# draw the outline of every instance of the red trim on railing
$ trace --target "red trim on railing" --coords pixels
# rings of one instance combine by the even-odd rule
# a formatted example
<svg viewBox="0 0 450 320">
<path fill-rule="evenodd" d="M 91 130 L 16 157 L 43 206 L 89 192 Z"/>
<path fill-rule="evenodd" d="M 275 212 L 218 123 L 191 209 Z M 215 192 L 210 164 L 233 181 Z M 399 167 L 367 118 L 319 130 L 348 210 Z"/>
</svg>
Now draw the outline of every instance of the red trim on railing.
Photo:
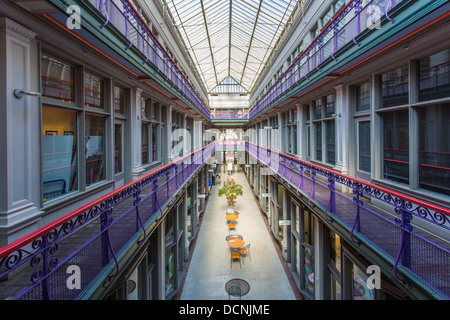
<svg viewBox="0 0 450 320">
<path fill-rule="evenodd" d="M 287 154 L 275 150 L 269 149 L 252 143 L 248 143 L 263 149 L 269 150 L 273 153 L 274 152 L 297 161 L 304 163 L 310 166 L 315 167 L 333 174 L 342 177 L 369 187 L 406 201 L 417 204 L 418 205 L 430 209 L 448 216 L 450 216 L 450 209 L 445 208 L 417 199 L 383 187 L 352 177 L 338 172 L 312 163 L 308 162 Z"/>
<path fill-rule="evenodd" d="M 14 252 L 35 240 L 55 229 L 86 211 L 126 189 L 137 183 L 162 170 L 204 149 L 213 143 L 213 142 L 203 147 L 174 161 L 154 170 L 151 172 L 109 193 L 77 209 L 50 223 L 13 242 L 0 249 L 0 259 Z"/>
</svg>

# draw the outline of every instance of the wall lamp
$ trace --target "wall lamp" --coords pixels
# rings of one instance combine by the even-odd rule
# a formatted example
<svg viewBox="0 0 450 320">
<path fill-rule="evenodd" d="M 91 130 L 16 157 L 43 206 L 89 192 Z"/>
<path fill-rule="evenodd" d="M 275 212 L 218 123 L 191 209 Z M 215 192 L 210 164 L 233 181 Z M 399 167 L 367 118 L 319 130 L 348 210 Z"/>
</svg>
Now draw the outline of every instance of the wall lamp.
<svg viewBox="0 0 450 320">
<path fill-rule="evenodd" d="M 15 89 L 13 93 L 14 93 L 14 96 L 18 99 L 20 99 L 24 96 L 22 95 L 27 95 L 39 97 L 41 96 L 41 93 L 39 92 L 33 92 L 22 89 Z"/>
</svg>

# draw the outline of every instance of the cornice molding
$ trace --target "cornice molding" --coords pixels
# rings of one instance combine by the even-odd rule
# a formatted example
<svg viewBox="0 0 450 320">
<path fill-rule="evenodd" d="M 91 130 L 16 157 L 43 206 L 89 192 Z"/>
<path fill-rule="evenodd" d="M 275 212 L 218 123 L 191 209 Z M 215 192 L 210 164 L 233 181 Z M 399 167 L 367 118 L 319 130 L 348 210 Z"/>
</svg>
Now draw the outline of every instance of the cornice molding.
<svg viewBox="0 0 450 320">
<path fill-rule="evenodd" d="M 35 38 L 37 34 L 37 33 L 34 32 L 13 21 L 8 18 L 4 17 L 0 17 L 0 34 L 3 33 L 8 33 L 8 31 L 16 34 L 21 36 L 26 39 L 31 40 Z"/>
</svg>

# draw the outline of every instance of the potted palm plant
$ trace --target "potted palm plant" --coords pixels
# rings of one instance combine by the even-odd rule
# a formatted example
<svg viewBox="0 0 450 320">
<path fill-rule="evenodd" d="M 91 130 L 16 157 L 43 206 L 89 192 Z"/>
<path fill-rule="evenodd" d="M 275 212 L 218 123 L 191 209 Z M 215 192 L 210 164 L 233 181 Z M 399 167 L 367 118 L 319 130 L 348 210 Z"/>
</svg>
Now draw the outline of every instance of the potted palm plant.
<svg viewBox="0 0 450 320">
<path fill-rule="evenodd" d="M 242 196 L 243 194 L 242 185 L 239 184 L 234 181 L 227 181 L 225 182 L 224 182 L 222 187 L 219 189 L 218 194 L 219 197 L 225 195 L 227 200 L 229 201 L 230 206 L 233 206 L 234 201 L 237 197 L 238 196 Z"/>
</svg>

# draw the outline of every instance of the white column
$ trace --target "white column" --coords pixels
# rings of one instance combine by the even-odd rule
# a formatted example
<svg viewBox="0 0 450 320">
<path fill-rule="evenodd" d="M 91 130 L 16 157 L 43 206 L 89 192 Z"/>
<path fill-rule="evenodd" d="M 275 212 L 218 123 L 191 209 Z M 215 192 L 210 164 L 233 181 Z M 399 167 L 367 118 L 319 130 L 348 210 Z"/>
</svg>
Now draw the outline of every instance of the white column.
<svg viewBox="0 0 450 320">
<path fill-rule="evenodd" d="M 281 112 L 277 112 L 278 122 L 278 144 L 276 150 L 282 152 L 286 151 L 285 150 L 285 144 L 286 142 L 285 135 L 283 127 L 282 116 Z"/>
<path fill-rule="evenodd" d="M 157 300 L 165 300 L 166 293 L 165 284 L 166 269 L 165 262 L 165 253 L 166 255 L 165 246 L 165 229 L 166 219 L 164 219 L 157 229 L 158 243 L 157 256 L 157 260 L 156 264 L 158 264 L 157 273 L 158 273 L 157 280 L 158 284 L 157 285 L 158 289 Z"/>
<path fill-rule="evenodd" d="M 183 123 L 182 130 L 184 130 L 183 133 L 183 156 L 189 153 L 190 149 L 191 146 L 190 146 L 192 139 L 191 141 L 191 137 L 188 137 L 187 124 L 187 115 L 185 114 L 183 118 Z M 191 134 L 193 134 L 193 131 L 191 131 Z"/>
<path fill-rule="evenodd" d="M 297 104 L 297 156 L 299 159 L 303 159 L 306 153 L 306 142 L 305 138 L 306 136 L 304 130 L 304 125 L 305 119 L 302 106 L 301 104 Z"/>
<path fill-rule="evenodd" d="M 193 149 L 194 151 L 197 150 L 203 146 L 203 136 L 204 132 L 203 128 L 203 124 L 202 122 L 195 119 L 194 120 L 194 127 L 193 131 L 194 137 L 194 144 Z M 206 134 L 205 137 L 206 139 Z"/>
<path fill-rule="evenodd" d="M 345 87 L 341 84 L 335 87 L 336 93 L 335 110 L 336 116 L 335 121 L 336 137 L 335 135 L 336 151 L 336 169 L 344 174 L 348 174 L 349 150 L 349 124 L 350 114 L 348 106 L 348 87 Z"/>
<path fill-rule="evenodd" d="M 132 180 L 136 179 L 140 176 L 142 165 L 141 158 L 142 154 L 141 149 L 142 144 L 141 119 L 141 98 L 142 88 L 135 88 L 132 92 L 130 121 L 131 131 L 131 141 L 133 142 L 131 145 L 132 153 L 131 151 L 132 171 Z"/>
<path fill-rule="evenodd" d="M 322 272 L 323 268 L 322 266 L 323 262 L 322 255 L 322 251 L 323 245 L 322 241 L 321 222 L 314 216 L 314 276 L 315 300 L 323 300 L 322 279 Z"/>
<path fill-rule="evenodd" d="M 29 233 L 37 228 L 41 213 L 40 209 L 42 200 L 41 194 L 42 190 L 40 160 L 40 102 L 38 97 L 25 95 L 20 98 L 16 98 L 13 93 L 16 88 L 34 92 L 39 92 L 38 78 L 40 73 L 38 61 L 38 46 L 33 40 L 36 34 L 11 20 L 1 16 L 0 21 L 0 151 L 0 246 L 3 246 Z"/>
<path fill-rule="evenodd" d="M 166 153 L 165 158 L 167 159 L 167 163 L 170 163 L 172 160 L 172 112 L 173 108 L 170 104 L 167 108 L 166 127 L 166 132 L 167 138 L 166 143 L 166 149 L 165 147 Z"/>
</svg>

